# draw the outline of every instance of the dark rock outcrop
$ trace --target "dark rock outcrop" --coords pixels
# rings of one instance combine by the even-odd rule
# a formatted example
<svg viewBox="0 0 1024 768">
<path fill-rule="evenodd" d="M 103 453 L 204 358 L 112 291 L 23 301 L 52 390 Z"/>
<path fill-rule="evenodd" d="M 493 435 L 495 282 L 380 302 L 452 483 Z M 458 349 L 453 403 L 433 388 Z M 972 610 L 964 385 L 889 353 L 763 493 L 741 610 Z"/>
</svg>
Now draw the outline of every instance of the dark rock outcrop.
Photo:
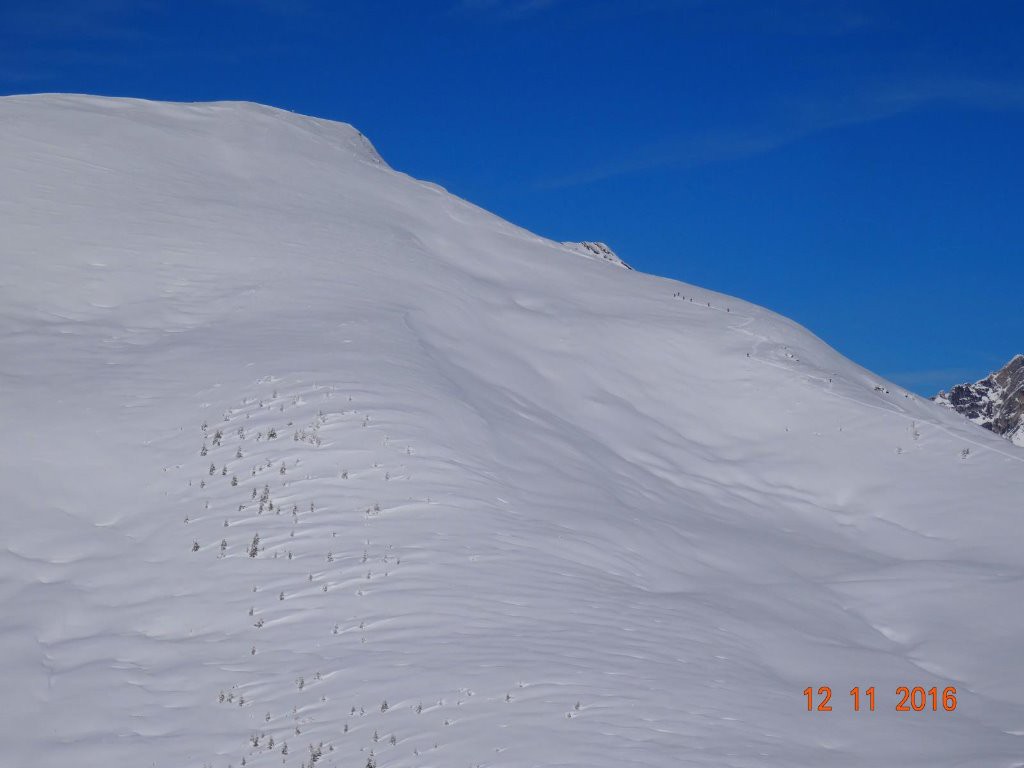
<svg viewBox="0 0 1024 768">
<path fill-rule="evenodd" d="M 1024 447 L 1024 355 L 1017 355 L 1000 370 L 977 382 L 956 385 L 947 392 L 941 392 L 933 398 L 935 402 L 955 410 L 977 424 L 1005 437 L 1015 444 Z"/>
</svg>

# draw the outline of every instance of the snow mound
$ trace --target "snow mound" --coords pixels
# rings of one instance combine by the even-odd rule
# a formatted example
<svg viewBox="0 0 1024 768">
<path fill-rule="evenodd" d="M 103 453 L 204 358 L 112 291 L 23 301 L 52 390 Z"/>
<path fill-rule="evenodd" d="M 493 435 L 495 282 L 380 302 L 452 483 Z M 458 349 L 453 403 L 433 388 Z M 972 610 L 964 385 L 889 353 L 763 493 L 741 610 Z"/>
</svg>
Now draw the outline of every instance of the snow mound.
<svg viewBox="0 0 1024 768">
<path fill-rule="evenodd" d="M 576 253 L 592 259 L 602 259 L 629 270 L 633 269 L 618 257 L 605 243 L 599 242 L 583 241 L 581 242 L 564 242 L 563 245 Z"/>
</svg>

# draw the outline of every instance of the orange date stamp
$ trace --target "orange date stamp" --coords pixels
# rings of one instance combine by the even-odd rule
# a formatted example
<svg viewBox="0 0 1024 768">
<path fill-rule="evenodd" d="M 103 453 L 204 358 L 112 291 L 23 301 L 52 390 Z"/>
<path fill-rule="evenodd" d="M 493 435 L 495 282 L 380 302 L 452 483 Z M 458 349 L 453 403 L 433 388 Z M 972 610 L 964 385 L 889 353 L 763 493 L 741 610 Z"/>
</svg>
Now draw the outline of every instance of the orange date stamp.
<svg viewBox="0 0 1024 768">
<path fill-rule="evenodd" d="M 921 686 L 898 686 L 896 690 L 895 711 L 900 712 L 954 712 L 957 708 L 957 689 L 951 685 L 940 690 L 935 686 L 928 688 Z M 829 712 L 833 711 L 832 699 L 833 693 L 830 686 L 821 686 L 816 689 L 812 687 L 805 688 L 803 692 L 806 699 L 806 711 Z M 858 686 L 849 690 L 850 706 L 854 712 L 876 711 L 876 690 L 874 686 L 862 689 Z"/>
</svg>

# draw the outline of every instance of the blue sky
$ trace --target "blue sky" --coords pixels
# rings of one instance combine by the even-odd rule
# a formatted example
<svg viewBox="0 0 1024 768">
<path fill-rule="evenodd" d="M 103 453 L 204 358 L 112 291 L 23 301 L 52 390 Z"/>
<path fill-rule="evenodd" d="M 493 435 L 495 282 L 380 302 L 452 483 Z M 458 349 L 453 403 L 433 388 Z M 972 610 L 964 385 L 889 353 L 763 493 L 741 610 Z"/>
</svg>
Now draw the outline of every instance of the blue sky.
<svg viewBox="0 0 1024 768">
<path fill-rule="evenodd" d="M 804 324 L 853 359 L 923 394 L 982 375 L 1024 349 L 1024 2 L 752 0 L 385 0 L 358 2 L 307 0 L 6 0 L 0 4 L 0 93 L 67 91 L 177 100 L 246 99 L 352 123 L 369 136 L 392 166 L 429 180 L 540 234 L 561 240 L 602 239 L 638 268 L 734 294 L 781 312 Z"/>
</svg>

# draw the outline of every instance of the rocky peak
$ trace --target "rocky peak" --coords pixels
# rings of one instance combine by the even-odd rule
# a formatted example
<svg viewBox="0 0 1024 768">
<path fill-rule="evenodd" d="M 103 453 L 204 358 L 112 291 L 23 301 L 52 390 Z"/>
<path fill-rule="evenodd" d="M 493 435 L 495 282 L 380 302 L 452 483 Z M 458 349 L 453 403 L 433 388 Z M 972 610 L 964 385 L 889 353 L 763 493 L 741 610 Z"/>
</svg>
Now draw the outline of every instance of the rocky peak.
<svg viewBox="0 0 1024 768">
<path fill-rule="evenodd" d="M 935 402 L 955 410 L 977 424 L 1005 437 L 1018 446 L 1024 447 L 1024 355 L 1018 354 L 1000 370 L 977 382 L 956 385 L 947 392 L 941 392 L 933 398 Z"/>
</svg>

